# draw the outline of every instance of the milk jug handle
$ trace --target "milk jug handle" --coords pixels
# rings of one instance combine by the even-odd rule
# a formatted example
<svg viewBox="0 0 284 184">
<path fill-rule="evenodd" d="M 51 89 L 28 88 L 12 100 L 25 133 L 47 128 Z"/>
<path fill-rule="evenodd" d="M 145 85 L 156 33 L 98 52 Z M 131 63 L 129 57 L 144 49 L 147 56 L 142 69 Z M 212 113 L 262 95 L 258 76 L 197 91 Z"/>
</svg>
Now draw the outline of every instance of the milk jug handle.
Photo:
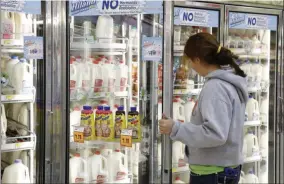
<svg viewBox="0 0 284 184">
<path fill-rule="evenodd" d="M 74 71 L 74 75 L 77 75 L 77 71 L 75 66 L 73 64 L 69 66 L 72 67 L 73 71 Z"/>
<path fill-rule="evenodd" d="M 29 171 L 28 167 L 25 167 L 25 179 L 26 181 L 30 181 L 29 175 Z"/>
<path fill-rule="evenodd" d="M 127 161 L 126 155 L 122 155 L 123 161 L 123 165 L 126 169 L 127 166 L 126 165 L 126 159 Z"/>
<path fill-rule="evenodd" d="M 108 169 L 107 166 L 107 159 L 106 158 L 102 156 L 102 160 L 103 162 L 102 166 L 104 166 L 103 169 L 103 170 L 107 170 Z"/>
<path fill-rule="evenodd" d="M 5 117 L 6 118 L 5 108 L 3 104 L 1 104 L 1 115 Z M 4 130 L 7 130 L 7 123 L 1 122 L 2 125 Z M 2 119 L 1 120 L 2 122 Z"/>
</svg>

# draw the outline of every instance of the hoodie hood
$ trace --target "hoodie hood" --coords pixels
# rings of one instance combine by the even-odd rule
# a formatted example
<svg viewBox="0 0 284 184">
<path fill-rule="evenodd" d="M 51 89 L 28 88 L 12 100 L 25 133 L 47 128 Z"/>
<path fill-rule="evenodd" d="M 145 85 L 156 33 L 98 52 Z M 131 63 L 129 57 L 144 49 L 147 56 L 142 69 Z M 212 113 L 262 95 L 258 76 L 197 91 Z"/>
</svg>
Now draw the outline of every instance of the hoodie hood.
<svg viewBox="0 0 284 184">
<path fill-rule="evenodd" d="M 222 80 L 227 82 L 233 85 L 236 89 L 241 101 L 246 103 L 248 100 L 248 92 L 246 78 L 236 75 L 233 71 L 225 70 L 217 70 L 210 73 L 205 77 L 207 79 L 205 80 L 213 79 L 213 78 Z"/>
</svg>

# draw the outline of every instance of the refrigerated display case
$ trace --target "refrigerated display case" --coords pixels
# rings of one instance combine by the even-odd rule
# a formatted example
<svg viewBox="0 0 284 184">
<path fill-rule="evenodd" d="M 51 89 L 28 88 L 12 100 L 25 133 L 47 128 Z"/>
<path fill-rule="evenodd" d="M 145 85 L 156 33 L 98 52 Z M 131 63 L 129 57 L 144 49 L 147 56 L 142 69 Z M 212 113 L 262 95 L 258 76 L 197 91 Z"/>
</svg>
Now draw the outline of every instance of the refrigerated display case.
<svg viewBox="0 0 284 184">
<path fill-rule="evenodd" d="M 70 106 L 70 120 L 68 130 L 70 134 L 70 146 L 68 151 L 70 155 L 67 170 L 69 183 L 83 182 L 90 183 L 148 183 L 150 178 L 152 183 L 158 182 L 160 169 L 158 169 L 160 159 L 158 155 L 159 139 L 157 130 L 158 120 L 157 113 L 162 104 L 158 103 L 162 93 L 162 64 L 163 44 L 162 40 L 163 24 L 159 22 L 161 13 L 163 13 L 162 1 L 91 1 L 87 3 L 83 1 L 68 1 L 69 6 L 70 34 L 67 38 L 70 48 L 68 57 L 70 61 L 68 65 L 69 84 Z"/>
<path fill-rule="evenodd" d="M 1 1 L 1 33 L 0 40 L 1 44 L 0 48 L 1 64 L 1 103 L 1 144 L 0 148 L 1 152 L 1 179 L 2 183 L 21 183 L 23 182 L 32 183 L 36 182 L 38 174 L 36 166 L 39 158 L 36 150 L 37 140 L 40 133 L 39 127 L 42 126 L 42 121 L 36 121 L 40 115 L 37 109 L 37 101 L 43 100 L 37 92 L 38 86 L 42 85 L 43 80 L 39 80 L 37 72 L 41 67 L 41 63 L 43 60 L 43 36 L 39 22 L 42 22 L 43 18 L 41 11 L 41 1 L 27 2 L 21 5 L 21 2 L 14 3 Z M 11 4 L 16 6 L 10 6 Z"/>
<path fill-rule="evenodd" d="M 190 36 L 200 32 L 206 32 L 215 36 L 222 46 L 223 42 L 223 28 L 224 8 L 222 5 L 196 2 L 175 2 L 174 11 L 174 65 L 173 70 L 174 74 L 173 78 L 174 83 L 173 94 L 173 119 L 182 122 L 188 123 L 190 120 L 191 112 L 194 106 L 203 85 L 204 79 L 191 69 L 189 67 L 186 62 L 183 61 L 183 54 L 185 43 Z M 174 141 L 172 148 L 172 154 L 173 182 L 179 181 L 188 182 L 189 180 L 189 166 L 185 160 L 184 149 L 185 146 L 179 141 Z"/>
</svg>

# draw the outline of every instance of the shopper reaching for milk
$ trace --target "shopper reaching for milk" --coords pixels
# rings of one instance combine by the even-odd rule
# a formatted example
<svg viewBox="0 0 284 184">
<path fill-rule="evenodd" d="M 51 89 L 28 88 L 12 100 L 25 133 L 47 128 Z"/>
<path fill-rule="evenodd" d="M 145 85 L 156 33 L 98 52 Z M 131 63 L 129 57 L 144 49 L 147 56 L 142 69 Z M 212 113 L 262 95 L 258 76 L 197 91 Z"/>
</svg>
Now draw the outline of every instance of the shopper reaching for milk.
<svg viewBox="0 0 284 184">
<path fill-rule="evenodd" d="M 188 158 L 191 171 L 190 182 L 192 184 L 237 184 L 240 177 L 241 166 L 243 162 L 242 154 L 243 140 L 243 129 L 245 117 L 245 107 L 248 97 L 246 75 L 235 62 L 236 56 L 229 50 L 221 46 L 215 38 L 211 34 L 205 33 L 199 33 L 190 37 L 185 45 L 184 56 L 191 68 L 206 79 L 202 90 L 192 112 L 192 116 L 190 122 L 181 123 L 165 117 L 159 121 L 160 133 L 170 135 L 171 139 L 175 141 L 180 141 L 186 145 L 185 151 Z M 222 66 L 227 66 L 229 65 L 233 70 L 222 70 Z"/>
</svg>

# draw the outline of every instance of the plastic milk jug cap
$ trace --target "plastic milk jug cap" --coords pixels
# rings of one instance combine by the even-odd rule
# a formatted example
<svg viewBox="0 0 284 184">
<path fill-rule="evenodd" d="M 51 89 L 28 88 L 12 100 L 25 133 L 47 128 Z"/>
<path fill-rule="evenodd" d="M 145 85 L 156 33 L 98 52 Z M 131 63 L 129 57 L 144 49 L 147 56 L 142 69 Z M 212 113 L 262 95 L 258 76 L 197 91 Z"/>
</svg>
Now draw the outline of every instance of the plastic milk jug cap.
<svg viewBox="0 0 284 184">
<path fill-rule="evenodd" d="M 90 106 L 83 106 L 83 109 L 86 110 L 92 110 L 92 107 Z"/>
<path fill-rule="evenodd" d="M 124 110 L 124 106 L 119 106 L 118 109 L 118 111 L 123 111 Z"/>
<path fill-rule="evenodd" d="M 22 160 L 21 159 L 17 159 L 13 162 L 16 163 L 22 163 Z"/>
<path fill-rule="evenodd" d="M 75 157 L 80 157 L 80 154 L 79 153 L 75 153 L 74 156 Z"/>
<path fill-rule="evenodd" d="M 18 56 L 13 56 L 10 58 L 14 59 L 18 59 Z"/>
<path fill-rule="evenodd" d="M 100 151 L 95 151 L 96 156 L 97 155 L 100 155 Z"/>
<path fill-rule="evenodd" d="M 131 111 L 133 112 L 136 111 L 136 107 L 131 107 Z"/>
<path fill-rule="evenodd" d="M 103 106 L 98 106 L 97 110 L 98 109 L 99 110 L 103 110 Z"/>
</svg>

